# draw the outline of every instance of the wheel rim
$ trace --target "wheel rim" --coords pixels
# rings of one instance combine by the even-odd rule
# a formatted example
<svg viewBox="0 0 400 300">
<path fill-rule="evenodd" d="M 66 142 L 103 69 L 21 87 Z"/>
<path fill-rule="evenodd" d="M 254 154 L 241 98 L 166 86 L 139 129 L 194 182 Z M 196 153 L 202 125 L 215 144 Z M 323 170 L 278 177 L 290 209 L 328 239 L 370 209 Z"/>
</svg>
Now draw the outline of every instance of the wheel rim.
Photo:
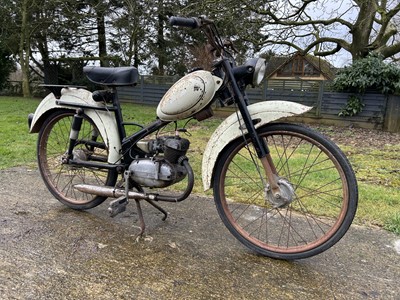
<svg viewBox="0 0 400 300">
<path fill-rule="evenodd" d="M 88 194 L 82 193 L 74 189 L 74 185 L 79 184 L 83 184 L 105 185 L 108 177 L 108 171 L 105 170 L 91 169 L 80 167 L 75 167 L 62 163 L 62 159 L 65 157 L 66 149 L 68 150 L 70 129 L 74 114 L 71 112 L 66 112 L 57 116 L 50 121 L 43 130 L 38 145 L 38 153 L 39 167 L 44 180 L 51 192 L 60 200 L 75 205 L 80 205 L 90 203 L 98 197 Z M 83 120 L 82 127 L 78 139 L 79 143 L 74 149 L 74 154 L 81 159 L 90 160 L 94 159 L 99 160 L 106 160 L 109 150 L 97 148 L 91 149 L 82 142 L 92 138 L 93 132 L 98 132 L 97 128 L 86 116 Z M 101 135 L 98 135 L 96 142 L 104 143 Z"/>
<path fill-rule="evenodd" d="M 270 149 L 273 160 L 280 177 L 290 182 L 294 189 L 294 201 L 282 208 L 274 208 L 270 202 L 266 200 L 265 191 L 265 175 L 254 149 L 251 145 L 243 147 L 243 143 L 239 145 L 229 154 L 222 170 L 219 185 L 221 204 L 226 220 L 241 237 L 242 241 L 251 243 L 261 249 L 285 254 L 305 252 L 322 245 L 332 237 L 343 223 L 349 203 L 349 195 L 346 176 L 335 157 L 322 145 L 309 137 L 300 133 L 276 131 L 264 134 Z"/>
</svg>

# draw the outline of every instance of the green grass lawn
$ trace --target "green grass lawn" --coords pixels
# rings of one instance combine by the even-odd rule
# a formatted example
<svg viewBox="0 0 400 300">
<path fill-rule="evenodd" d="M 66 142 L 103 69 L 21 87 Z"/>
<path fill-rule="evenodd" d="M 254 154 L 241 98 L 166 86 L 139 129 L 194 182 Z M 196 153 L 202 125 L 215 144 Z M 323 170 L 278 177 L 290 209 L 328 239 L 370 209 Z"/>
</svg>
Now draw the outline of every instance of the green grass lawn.
<svg viewBox="0 0 400 300">
<path fill-rule="evenodd" d="M 398 170 L 400 170 L 400 145 L 389 145 L 381 149 L 370 149 L 370 151 L 361 151 L 349 145 L 340 145 L 346 153 L 350 153 L 349 158 L 353 165 L 359 182 L 359 206 L 355 222 L 359 224 L 376 225 L 383 227 L 390 231 L 400 234 L 400 174 Z M 27 99 L 15 97 L 0 97 L 0 170 L 17 166 L 25 166 L 29 168 L 36 168 L 36 144 L 37 134 L 28 134 L 27 115 L 35 110 L 40 101 L 39 99 Z M 187 138 L 192 142 L 188 154 L 196 178 L 195 193 L 202 194 L 201 169 L 201 159 L 204 148 L 211 134 L 221 121 L 217 118 L 212 118 L 200 123 L 193 121 L 188 126 L 191 137 Z M 155 116 L 155 107 L 123 104 L 124 120 L 145 124 L 153 120 Z M 126 128 L 129 133 L 137 129 L 133 126 Z M 173 131 L 173 127 L 165 129 Z"/>
<path fill-rule="evenodd" d="M 29 134 L 27 117 L 29 113 L 34 112 L 40 100 L 36 99 L 27 99 L 12 97 L 0 97 L 0 169 L 3 169 L 19 165 L 29 165 L 30 167 L 35 166 L 36 148 L 36 143 L 37 135 L 33 135 Z"/>
</svg>

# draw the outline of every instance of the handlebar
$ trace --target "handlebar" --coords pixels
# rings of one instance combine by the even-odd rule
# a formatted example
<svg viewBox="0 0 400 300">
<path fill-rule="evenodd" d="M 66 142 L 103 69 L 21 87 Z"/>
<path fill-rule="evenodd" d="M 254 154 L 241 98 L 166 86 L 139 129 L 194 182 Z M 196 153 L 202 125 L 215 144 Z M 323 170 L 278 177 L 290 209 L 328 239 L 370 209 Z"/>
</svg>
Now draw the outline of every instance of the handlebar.
<svg viewBox="0 0 400 300">
<path fill-rule="evenodd" d="M 200 23 L 198 19 L 193 17 L 189 18 L 181 17 L 177 17 L 173 16 L 175 17 L 170 17 L 169 20 L 170 25 L 174 26 L 187 27 L 195 29 L 196 28 L 200 27 Z"/>
<path fill-rule="evenodd" d="M 204 32 L 207 37 L 208 42 L 211 47 L 211 51 L 215 51 L 214 56 L 218 57 L 229 54 L 231 56 L 225 48 L 225 46 L 217 29 L 213 20 L 209 19 L 204 16 L 196 17 L 181 17 L 171 16 L 169 19 L 169 24 L 172 26 L 188 27 L 193 29 L 200 28 Z"/>
</svg>

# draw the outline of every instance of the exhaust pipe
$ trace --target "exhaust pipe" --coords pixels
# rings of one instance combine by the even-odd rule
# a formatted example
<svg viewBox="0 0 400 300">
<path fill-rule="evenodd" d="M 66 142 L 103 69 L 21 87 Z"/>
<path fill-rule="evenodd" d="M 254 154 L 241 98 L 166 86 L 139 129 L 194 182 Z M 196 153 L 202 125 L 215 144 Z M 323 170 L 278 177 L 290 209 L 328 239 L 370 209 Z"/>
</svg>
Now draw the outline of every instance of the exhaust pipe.
<svg viewBox="0 0 400 300">
<path fill-rule="evenodd" d="M 188 177 L 188 181 L 186 189 L 181 195 L 173 196 L 157 194 L 150 194 L 131 191 L 125 191 L 125 189 L 120 189 L 112 187 L 97 186 L 95 185 L 79 184 L 74 186 L 75 189 L 81 192 L 94 195 L 117 198 L 127 195 L 128 199 L 132 199 L 152 201 L 178 202 L 185 200 L 190 195 L 194 185 L 194 176 L 192 168 L 190 166 L 186 157 L 183 157 L 182 163 L 187 171 Z"/>
<path fill-rule="evenodd" d="M 75 189 L 81 192 L 89 194 L 107 197 L 120 198 L 118 197 L 126 196 L 126 191 L 123 189 L 117 189 L 113 187 L 108 187 L 92 185 L 83 184 L 79 184 L 74 186 Z M 148 194 L 131 191 L 128 191 L 128 198 L 133 199 L 156 200 L 157 195 L 153 194 Z"/>
</svg>

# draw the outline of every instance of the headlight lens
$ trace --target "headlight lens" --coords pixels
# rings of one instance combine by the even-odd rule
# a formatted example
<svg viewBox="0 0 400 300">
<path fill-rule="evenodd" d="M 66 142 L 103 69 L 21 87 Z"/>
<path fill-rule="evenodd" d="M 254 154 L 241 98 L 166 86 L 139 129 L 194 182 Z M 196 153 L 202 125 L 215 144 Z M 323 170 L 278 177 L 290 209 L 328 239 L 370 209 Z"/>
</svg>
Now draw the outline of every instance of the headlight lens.
<svg viewBox="0 0 400 300">
<path fill-rule="evenodd" d="M 257 86 L 261 84 L 261 83 L 264 78 L 266 71 L 266 60 L 262 58 L 258 58 L 254 68 L 253 79 L 253 86 Z"/>
<path fill-rule="evenodd" d="M 262 58 L 252 58 L 243 65 L 233 68 L 233 72 L 236 80 L 238 81 L 240 80 L 247 85 L 251 85 L 254 87 L 260 85 L 264 78 L 266 73 L 266 60 Z"/>
</svg>

